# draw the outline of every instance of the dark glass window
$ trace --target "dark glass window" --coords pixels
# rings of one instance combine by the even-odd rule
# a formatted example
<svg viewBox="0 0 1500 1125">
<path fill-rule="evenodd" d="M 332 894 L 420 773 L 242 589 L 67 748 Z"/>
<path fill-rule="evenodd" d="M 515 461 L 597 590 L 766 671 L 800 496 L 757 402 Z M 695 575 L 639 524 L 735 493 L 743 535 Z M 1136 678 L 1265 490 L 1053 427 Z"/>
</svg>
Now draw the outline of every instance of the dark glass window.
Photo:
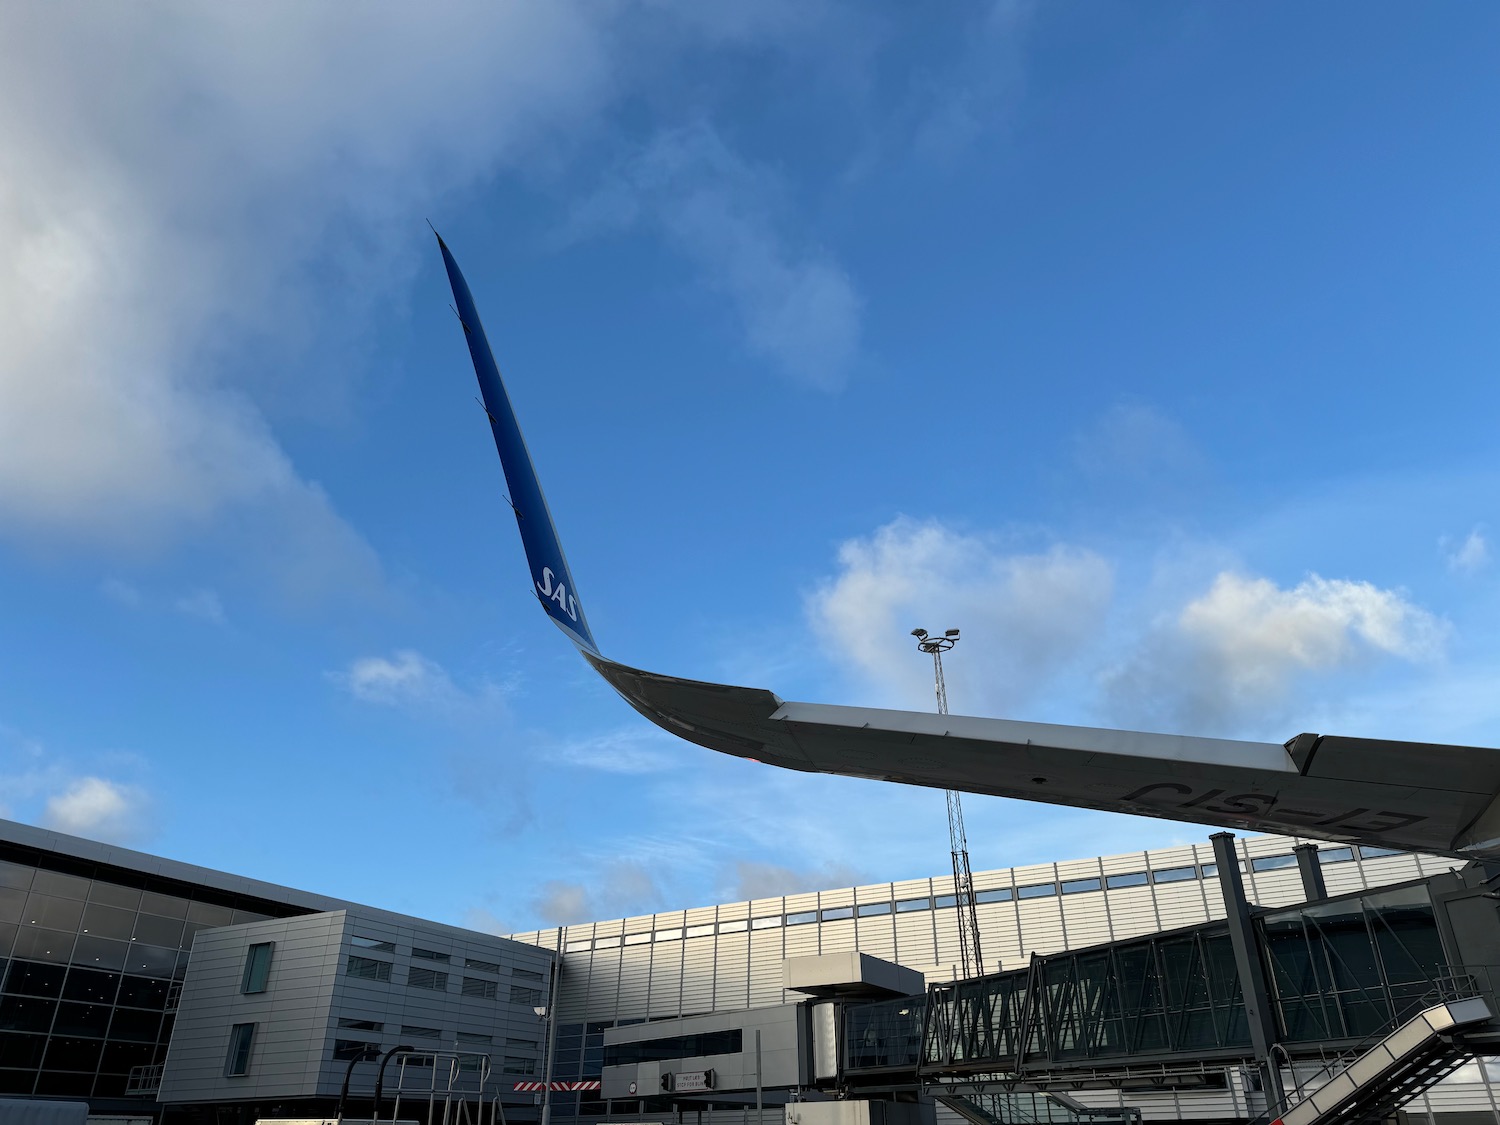
<svg viewBox="0 0 1500 1125">
<path fill-rule="evenodd" d="M 66 964 L 70 959 L 74 943 L 74 933 L 24 925 L 19 928 L 14 945 L 15 958 Z"/>
<path fill-rule="evenodd" d="M 34 875 L 31 888 L 33 892 L 62 897 L 82 902 L 87 899 L 91 883 L 89 879 L 47 870 L 37 870 Z"/>
<path fill-rule="evenodd" d="M 77 940 L 73 958 L 74 964 L 98 970 L 108 970 L 113 971 L 125 969 L 132 947 L 131 943 L 90 935 L 81 935 Z"/>
<path fill-rule="evenodd" d="M 136 917 L 135 912 L 101 904 L 89 904 L 84 910 L 80 928 L 81 932 L 103 937 L 127 941 L 131 938 Z"/>
<path fill-rule="evenodd" d="M 931 900 L 927 898 L 916 898 L 914 899 L 901 900 L 896 902 L 896 911 L 899 913 L 931 910 Z"/>
<path fill-rule="evenodd" d="M 133 887 L 95 879 L 88 895 L 90 903 L 99 903 L 128 910 L 133 914 L 139 908 L 142 892 L 140 886 Z"/>
<path fill-rule="evenodd" d="M 391 953 L 395 951 L 395 944 L 391 941 L 354 935 L 350 937 L 351 946 L 381 952 Z"/>
<path fill-rule="evenodd" d="M 44 1033 L 49 1032 L 58 1001 L 27 996 L 0 996 L 0 1030 L 34 1033 Z"/>
<path fill-rule="evenodd" d="M 540 1041 L 520 1038 L 512 1038 L 508 1037 L 505 1041 L 506 1047 L 539 1049 L 540 1045 Z"/>
<path fill-rule="evenodd" d="M 0 887 L 24 890 L 29 890 L 32 883 L 34 869 L 28 866 L 0 860 Z"/>
<path fill-rule="evenodd" d="M 76 932 L 84 909 L 83 901 L 40 894 L 34 891 L 29 896 L 21 921 L 28 925 Z"/>
<path fill-rule="evenodd" d="M 56 997 L 61 993 L 67 969 L 61 965 L 17 961 L 13 963 L 6 985 L 6 991 L 19 994 Z"/>
<path fill-rule="evenodd" d="M 337 1022 L 338 1027 L 344 1029 L 382 1032 L 384 1026 L 382 1022 L 369 1020 L 340 1017 Z"/>
<path fill-rule="evenodd" d="M 853 906 L 840 907 L 824 909 L 821 913 L 821 917 L 823 921 L 831 921 L 853 918 Z"/>
<path fill-rule="evenodd" d="M 189 922 L 197 923 L 200 927 L 213 928 L 231 925 L 233 921 L 233 910 L 227 907 L 205 902 L 193 901 L 188 905 L 187 918 Z"/>
<path fill-rule="evenodd" d="M 517 1075 L 532 1075 L 536 1073 L 537 1063 L 536 1059 L 508 1056 L 504 1056 L 502 1066 L 502 1073 Z"/>
<path fill-rule="evenodd" d="M 1036 885 L 1022 886 L 1017 889 L 1018 898 L 1023 900 L 1055 896 L 1057 892 L 1056 884 L 1049 883 Z"/>
<path fill-rule="evenodd" d="M 1218 866 L 1215 862 L 1201 865 L 1202 877 L 1206 879 L 1211 878 L 1216 878 L 1218 875 Z"/>
<path fill-rule="evenodd" d="M 392 963 L 365 957 L 349 955 L 346 965 L 346 975 L 353 978 L 380 981 L 389 981 L 391 977 Z"/>
<path fill-rule="evenodd" d="M 43 1066 L 48 1071 L 84 1071 L 91 1072 L 96 1071 L 102 1049 L 102 1041 L 97 1039 L 66 1037 L 53 1034 L 50 1038 Z"/>
<path fill-rule="evenodd" d="M 1146 872 L 1132 872 L 1107 876 L 1106 885 L 1109 889 L 1127 888 L 1144 885 L 1149 881 Z"/>
<path fill-rule="evenodd" d="M 441 1029 L 423 1026 L 407 1025 L 401 1025 L 401 1039 L 440 1039 L 442 1035 Z"/>
<path fill-rule="evenodd" d="M 143 1043 L 153 1043 L 157 1041 L 162 1025 L 162 1015 L 160 1011 L 135 1010 L 127 1008 L 115 1008 L 109 1034 L 109 1039 Z"/>
<path fill-rule="evenodd" d="M 407 983 L 408 987 L 441 991 L 446 991 L 448 982 L 448 974 L 438 971 L 411 965 L 408 970 L 408 976 Z"/>
<path fill-rule="evenodd" d="M 1359 847 L 1360 857 L 1367 859 L 1378 858 L 1403 854 L 1399 851 L 1394 849 L 1362 845 Z"/>
<path fill-rule="evenodd" d="M 106 1005 L 63 1002 L 59 1006 L 52 1033 L 103 1038 L 108 1028 L 112 1009 Z"/>
<path fill-rule="evenodd" d="M 476 978 L 464 977 L 461 986 L 461 995 L 468 997 L 489 1000 L 497 999 L 499 986 L 497 982 Z"/>
<path fill-rule="evenodd" d="M 1062 883 L 1062 894 L 1071 894 L 1098 891 L 1102 888 L 1100 878 L 1083 878 L 1085 879 L 1067 880 Z"/>
<path fill-rule="evenodd" d="M 143 892 L 140 909 L 144 913 L 169 918 L 184 919 L 187 915 L 189 903 L 185 898 L 148 891 Z"/>
<path fill-rule="evenodd" d="M 122 977 L 117 1004 L 129 1007 L 154 1009 L 158 1013 L 165 1008 L 169 983 L 166 979 L 146 978 L 127 974 Z"/>
<path fill-rule="evenodd" d="M 336 1061 L 347 1061 L 373 1053 L 379 1053 L 379 1043 L 371 1042 L 343 1039 L 336 1039 L 333 1056 Z"/>
<path fill-rule="evenodd" d="M 976 902 L 981 904 L 1011 901 L 1013 894 L 1011 888 L 993 888 L 976 892 Z"/>
<path fill-rule="evenodd" d="M 147 1044 L 139 1043 L 106 1042 L 101 1058 L 101 1070 L 112 1073 L 128 1073 L 133 1067 L 151 1065 L 153 1057 L 153 1047 Z"/>
<path fill-rule="evenodd" d="M 22 919 L 26 901 L 28 896 L 26 890 L 0 887 L 0 921 L 11 922 L 18 922 Z"/>
<path fill-rule="evenodd" d="M 725 1031 L 707 1032 L 628 1043 L 609 1045 L 604 1048 L 603 1066 L 622 1065 L 737 1053 L 743 1049 L 743 1034 L 740 1028 Z"/>
<path fill-rule="evenodd" d="M 230 1041 L 226 1059 L 225 1076 L 242 1076 L 248 1073 L 251 1050 L 255 1027 L 253 1023 L 235 1024 L 231 1031 Z"/>
<path fill-rule="evenodd" d="M 935 907 L 940 909 L 954 907 L 957 903 L 957 896 L 953 894 L 941 895 L 935 898 Z"/>
<path fill-rule="evenodd" d="M 1260 872 L 1295 867 L 1297 863 L 1295 855 L 1288 854 L 1265 856 L 1252 859 L 1251 864 L 1252 871 Z"/>
<path fill-rule="evenodd" d="M 0 1067 L 35 1067 L 40 1066 L 46 1042 L 46 1035 L 32 1034 L 0 1033 Z"/>
<path fill-rule="evenodd" d="M 493 1039 L 489 1033 L 459 1031 L 456 1035 L 456 1043 L 467 1045 L 481 1045 L 485 1046 L 492 1045 Z"/>
<path fill-rule="evenodd" d="M 470 958 L 466 958 L 464 962 L 465 968 L 497 974 L 501 972 L 501 966 L 497 963 Z M 536 979 L 540 979 L 539 973 Z"/>
<path fill-rule="evenodd" d="M 180 949 L 184 930 L 184 921 L 180 918 L 169 918 L 143 913 L 137 916 L 134 934 L 136 940 L 155 945 Z"/>
<path fill-rule="evenodd" d="M 530 1006 L 536 1006 L 542 1003 L 543 990 L 514 985 L 510 988 L 509 1002 L 513 1004 L 522 1004 Z"/>
<path fill-rule="evenodd" d="M 241 994 L 252 994 L 266 992 L 275 943 L 265 942 L 250 945 L 247 954 L 242 977 Z"/>
<path fill-rule="evenodd" d="M 1347 847 L 1322 849 L 1318 854 L 1320 864 L 1332 864 L 1350 861 L 1354 858 L 1352 849 Z"/>
<path fill-rule="evenodd" d="M 451 958 L 449 953 L 434 951 L 417 947 L 413 947 L 412 952 L 412 958 L 425 959 L 445 963 L 450 962 Z"/>
<path fill-rule="evenodd" d="M 179 951 L 135 942 L 126 946 L 126 969 L 130 972 L 147 976 L 171 976 L 179 961 Z M 80 938 L 80 946 L 87 940 L 104 940 Z M 109 943 L 113 945 L 121 943 Z"/>
<path fill-rule="evenodd" d="M 892 904 L 888 901 L 859 904 L 857 912 L 859 917 L 865 917 L 889 915 L 892 911 Z"/>
<path fill-rule="evenodd" d="M 539 972 L 518 968 L 513 968 L 512 973 L 513 978 L 536 981 L 540 981 L 544 979 L 544 975 Z"/>
<path fill-rule="evenodd" d="M 1198 869 L 1192 865 L 1174 868 L 1152 871 L 1153 882 L 1157 884 L 1193 880 L 1198 877 Z"/>
</svg>

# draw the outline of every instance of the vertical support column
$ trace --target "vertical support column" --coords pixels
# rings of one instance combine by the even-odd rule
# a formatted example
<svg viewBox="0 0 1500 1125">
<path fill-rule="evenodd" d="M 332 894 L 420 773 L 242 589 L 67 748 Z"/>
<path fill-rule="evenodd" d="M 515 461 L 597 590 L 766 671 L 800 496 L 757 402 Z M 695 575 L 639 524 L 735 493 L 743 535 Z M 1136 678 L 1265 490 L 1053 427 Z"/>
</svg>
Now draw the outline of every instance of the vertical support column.
<svg viewBox="0 0 1500 1125">
<path fill-rule="evenodd" d="M 1263 965 L 1256 942 L 1248 903 L 1245 897 L 1239 862 L 1232 833 L 1222 832 L 1211 835 L 1235 960 L 1254 1051 L 1266 1093 L 1268 1110 L 1274 1112 L 1283 1102 L 1285 1097 L 1276 1060 L 1271 1051 L 1278 1039 L 1274 1010 Z"/>
<path fill-rule="evenodd" d="M 1318 855 L 1319 851 L 1318 844 L 1304 843 L 1294 847 L 1305 898 L 1310 901 L 1326 898 L 1328 895 Z"/>
</svg>

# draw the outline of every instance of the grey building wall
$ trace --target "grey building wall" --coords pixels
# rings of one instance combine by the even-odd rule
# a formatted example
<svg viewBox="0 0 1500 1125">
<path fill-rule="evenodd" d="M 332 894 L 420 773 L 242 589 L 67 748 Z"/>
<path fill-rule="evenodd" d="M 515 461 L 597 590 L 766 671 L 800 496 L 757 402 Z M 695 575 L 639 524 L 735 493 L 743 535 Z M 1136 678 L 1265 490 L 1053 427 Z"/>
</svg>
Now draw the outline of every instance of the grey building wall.
<svg viewBox="0 0 1500 1125">
<path fill-rule="evenodd" d="M 386 1088 L 430 1089 L 435 1073 L 443 1089 L 451 1054 L 462 1051 L 472 1063 L 486 1056 L 493 1072 L 489 1090 L 508 1089 L 518 1076 L 538 1073 L 543 1047 L 543 1024 L 532 1007 L 546 1003 L 553 955 L 536 947 L 432 923 L 400 922 L 372 913 L 344 910 L 207 931 L 199 936 L 187 973 L 158 1099 L 164 1103 L 239 1102 L 337 1096 L 349 1063 L 340 1054 L 367 1044 L 383 1050 L 403 1043 L 439 1054 L 438 1067 L 391 1064 Z M 275 943 L 266 991 L 247 995 L 241 992 L 246 963 L 252 945 Z M 249 1063 L 243 1076 L 226 1074 L 233 1027 L 254 1024 Z M 356 1064 L 351 1092 L 368 1094 L 374 1087 L 376 1065 Z M 359 975 L 371 965 L 380 966 L 381 980 Z M 474 1089 L 474 1071 L 463 1075 L 466 1089 Z"/>
<path fill-rule="evenodd" d="M 629 1084 L 635 1081 L 640 1097 L 660 1094 L 660 1074 L 713 1069 L 716 1090 L 751 1090 L 757 1083 L 756 1034 L 760 1035 L 759 1079 L 762 1086 L 788 1088 L 805 1084 L 809 1078 L 802 1066 L 806 1037 L 800 1009 L 796 1004 L 781 1005 L 617 1028 L 605 1032 L 603 1038 L 607 1061 L 611 1046 L 701 1033 L 740 1030 L 742 1048 L 737 1052 L 683 1057 L 667 1061 L 605 1066 L 602 1073 L 603 1098 L 621 1099 L 630 1097 Z"/>
</svg>

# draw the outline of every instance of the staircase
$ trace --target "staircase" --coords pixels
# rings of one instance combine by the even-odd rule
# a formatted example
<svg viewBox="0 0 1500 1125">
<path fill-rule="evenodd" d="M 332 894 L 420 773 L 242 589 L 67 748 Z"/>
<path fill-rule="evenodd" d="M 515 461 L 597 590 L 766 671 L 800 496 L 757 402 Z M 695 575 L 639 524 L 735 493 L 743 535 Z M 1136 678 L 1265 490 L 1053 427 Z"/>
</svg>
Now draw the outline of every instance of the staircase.
<svg viewBox="0 0 1500 1125">
<path fill-rule="evenodd" d="M 1456 1069 L 1469 1055 L 1453 1038 L 1454 1031 L 1489 1020 L 1493 1014 L 1487 1000 L 1476 997 L 1439 1004 L 1422 1011 L 1359 1055 L 1348 1067 L 1276 1118 L 1271 1125 L 1358 1125 L 1363 1122 L 1382 1119 Z"/>
</svg>

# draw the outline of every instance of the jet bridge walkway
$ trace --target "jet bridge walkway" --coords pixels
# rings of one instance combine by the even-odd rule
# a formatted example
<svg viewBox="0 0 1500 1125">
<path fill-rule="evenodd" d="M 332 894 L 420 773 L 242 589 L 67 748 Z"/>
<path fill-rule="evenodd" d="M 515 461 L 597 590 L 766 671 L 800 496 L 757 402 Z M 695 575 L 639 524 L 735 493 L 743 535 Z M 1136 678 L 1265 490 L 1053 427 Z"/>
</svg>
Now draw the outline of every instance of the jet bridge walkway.
<svg viewBox="0 0 1500 1125">
<path fill-rule="evenodd" d="M 1233 918 L 1033 959 L 1022 969 L 931 986 L 925 994 L 843 1008 L 841 1080 L 848 1091 L 875 1090 L 914 1080 L 935 1096 L 950 1091 L 1059 1090 L 1156 1076 L 1163 1085 L 1190 1084 L 1227 1067 L 1259 1064 L 1265 1077 L 1267 1120 L 1288 1125 L 1354 1125 L 1392 1100 L 1406 1101 L 1474 1054 L 1499 1054 L 1500 912 L 1485 870 L 1477 865 L 1430 879 L 1281 908 L 1248 911 L 1263 998 L 1249 1007 L 1233 945 Z M 1321 1077 L 1328 1093 L 1321 1096 L 1280 1077 L 1309 1061 L 1331 1063 Z M 1351 1082 L 1359 1087 L 1338 1111 L 1322 1104 Z M 1255 1035 L 1255 1008 L 1264 1011 L 1271 1049 Z"/>
</svg>

